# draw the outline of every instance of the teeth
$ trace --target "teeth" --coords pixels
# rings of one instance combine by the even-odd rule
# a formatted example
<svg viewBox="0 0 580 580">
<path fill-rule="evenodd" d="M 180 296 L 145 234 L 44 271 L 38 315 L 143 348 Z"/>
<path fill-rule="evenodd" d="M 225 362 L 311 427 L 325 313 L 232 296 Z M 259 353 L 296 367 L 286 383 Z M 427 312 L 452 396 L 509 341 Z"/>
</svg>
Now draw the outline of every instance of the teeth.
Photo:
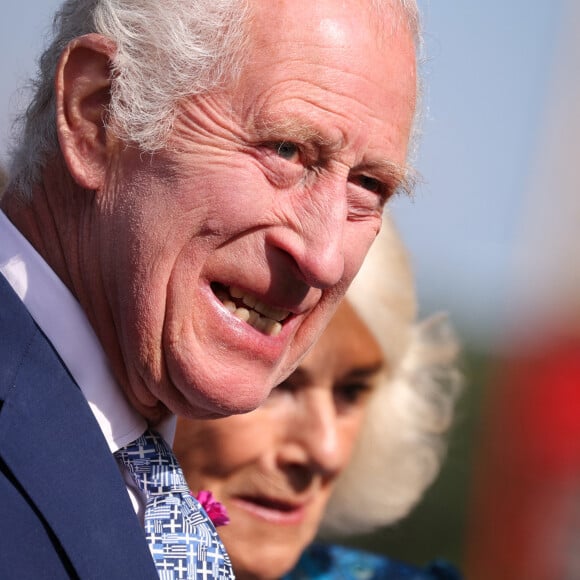
<svg viewBox="0 0 580 580">
<path fill-rule="evenodd" d="M 280 333 L 282 329 L 282 325 L 278 322 L 267 318 L 260 317 L 253 326 L 258 330 L 270 336 L 275 336 Z"/>
<path fill-rule="evenodd" d="M 268 326 L 268 319 L 260 317 L 255 321 L 254 326 L 254 328 L 266 334 L 266 330 Z"/>
<path fill-rule="evenodd" d="M 242 300 L 245 304 L 251 308 L 254 308 L 258 302 L 257 298 L 253 296 L 249 295 L 243 295 Z"/>
<path fill-rule="evenodd" d="M 276 336 L 280 333 L 282 329 L 282 324 L 281 326 L 280 322 L 274 322 L 269 332 L 270 337 L 271 336 Z"/>
<path fill-rule="evenodd" d="M 250 313 L 247 309 L 243 308 L 238 308 L 233 312 L 234 316 L 245 322 L 247 322 L 248 321 L 250 317 Z"/>
<path fill-rule="evenodd" d="M 269 306 L 261 302 L 254 296 L 246 293 L 238 287 L 231 286 L 229 293 L 222 289 L 216 290 L 216 295 L 223 304 L 225 308 L 237 318 L 247 323 L 264 334 L 271 336 L 276 336 L 281 332 L 282 328 L 281 322 L 291 314 L 286 310 Z M 238 307 L 232 298 L 240 300 L 249 308 Z"/>
<path fill-rule="evenodd" d="M 232 297 L 237 298 L 242 298 L 244 295 L 243 291 L 237 287 L 232 286 L 230 289 L 230 293 Z"/>
<path fill-rule="evenodd" d="M 259 321 L 260 317 L 259 313 L 254 310 L 250 310 L 249 313 L 249 318 L 247 321 L 250 325 L 255 326 L 255 324 Z"/>
<path fill-rule="evenodd" d="M 273 320 L 262 319 L 262 320 L 266 320 L 266 327 L 264 330 L 265 334 L 269 335 L 270 336 L 276 336 L 280 333 L 282 329 L 282 325 L 278 322 Z"/>
<path fill-rule="evenodd" d="M 257 302 L 254 307 L 255 310 L 268 318 L 278 321 L 283 321 L 288 315 L 288 311 L 284 310 L 266 305 L 261 302 Z"/>
</svg>

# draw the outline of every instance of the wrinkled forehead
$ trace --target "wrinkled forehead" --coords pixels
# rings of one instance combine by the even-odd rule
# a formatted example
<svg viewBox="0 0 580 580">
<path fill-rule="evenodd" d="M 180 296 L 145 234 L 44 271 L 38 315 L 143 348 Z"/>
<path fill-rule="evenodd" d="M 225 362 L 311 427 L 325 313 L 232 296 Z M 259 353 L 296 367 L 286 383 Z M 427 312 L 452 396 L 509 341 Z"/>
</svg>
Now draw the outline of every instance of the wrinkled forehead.
<svg viewBox="0 0 580 580">
<path fill-rule="evenodd" d="M 248 34 L 248 46 L 245 72 L 254 71 L 261 72 L 255 82 L 265 86 L 283 82 L 295 74 L 302 79 L 305 72 L 314 73 L 304 80 L 313 88 L 318 84 L 337 93 L 344 93 L 343 89 L 357 77 L 368 83 L 363 93 L 355 96 L 363 102 L 382 111 L 379 115 L 391 117 L 395 114 L 395 103 L 367 102 L 374 87 L 380 90 L 374 96 L 391 95 L 405 104 L 400 110 L 405 116 L 409 113 L 414 117 L 417 94 L 417 59 L 415 37 L 399 1 L 383 2 L 388 7 L 370 9 L 372 2 L 361 0 L 285 0 L 275 1 L 254 0 L 254 12 Z"/>
</svg>

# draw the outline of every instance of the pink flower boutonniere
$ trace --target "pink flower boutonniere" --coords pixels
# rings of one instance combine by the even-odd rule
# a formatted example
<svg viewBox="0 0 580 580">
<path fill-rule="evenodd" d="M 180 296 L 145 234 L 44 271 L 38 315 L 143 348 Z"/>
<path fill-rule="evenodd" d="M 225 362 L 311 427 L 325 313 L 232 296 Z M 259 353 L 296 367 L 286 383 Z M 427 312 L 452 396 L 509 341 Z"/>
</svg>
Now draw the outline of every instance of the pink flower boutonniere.
<svg viewBox="0 0 580 580">
<path fill-rule="evenodd" d="M 196 495 L 192 493 L 192 494 L 199 502 L 202 506 L 210 519 L 216 527 L 226 525 L 230 522 L 225 506 L 216 500 L 211 492 L 207 490 L 202 490 Z"/>
</svg>

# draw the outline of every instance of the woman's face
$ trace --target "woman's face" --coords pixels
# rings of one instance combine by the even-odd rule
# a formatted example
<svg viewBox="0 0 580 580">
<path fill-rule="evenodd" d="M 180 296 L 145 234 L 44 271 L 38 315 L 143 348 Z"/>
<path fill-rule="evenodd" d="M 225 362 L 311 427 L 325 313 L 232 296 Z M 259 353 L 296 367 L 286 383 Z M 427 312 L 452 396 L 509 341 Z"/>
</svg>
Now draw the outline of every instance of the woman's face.
<svg viewBox="0 0 580 580">
<path fill-rule="evenodd" d="M 314 348 L 294 373 L 271 393 L 264 405 L 254 412 L 217 420 L 178 420 L 175 449 L 193 492 L 208 489 L 226 506 L 231 520 L 229 525 L 220 529 L 220 534 L 229 552 L 238 578 L 277 578 L 291 568 L 304 548 L 315 535 L 336 479 L 348 463 L 365 415 L 368 399 L 384 362 L 379 345 L 349 304 L 344 300 L 327 329 Z"/>
</svg>

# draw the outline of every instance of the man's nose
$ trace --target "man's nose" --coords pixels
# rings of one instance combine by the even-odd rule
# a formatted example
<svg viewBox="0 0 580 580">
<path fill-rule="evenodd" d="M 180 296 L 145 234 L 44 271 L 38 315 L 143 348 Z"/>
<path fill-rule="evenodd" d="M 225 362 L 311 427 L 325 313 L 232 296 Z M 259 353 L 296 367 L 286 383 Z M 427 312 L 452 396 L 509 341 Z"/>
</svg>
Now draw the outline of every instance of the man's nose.
<svg viewBox="0 0 580 580">
<path fill-rule="evenodd" d="M 277 231 L 276 238 L 272 243 L 287 253 L 293 260 L 300 276 L 308 286 L 323 289 L 332 287 L 342 279 L 345 267 L 345 256 L 344 237 L 347 215 L 346 183 L 342 184 L 337 180 L 327 181 L 293 199 L 289 227 Z"/>
</svg>

